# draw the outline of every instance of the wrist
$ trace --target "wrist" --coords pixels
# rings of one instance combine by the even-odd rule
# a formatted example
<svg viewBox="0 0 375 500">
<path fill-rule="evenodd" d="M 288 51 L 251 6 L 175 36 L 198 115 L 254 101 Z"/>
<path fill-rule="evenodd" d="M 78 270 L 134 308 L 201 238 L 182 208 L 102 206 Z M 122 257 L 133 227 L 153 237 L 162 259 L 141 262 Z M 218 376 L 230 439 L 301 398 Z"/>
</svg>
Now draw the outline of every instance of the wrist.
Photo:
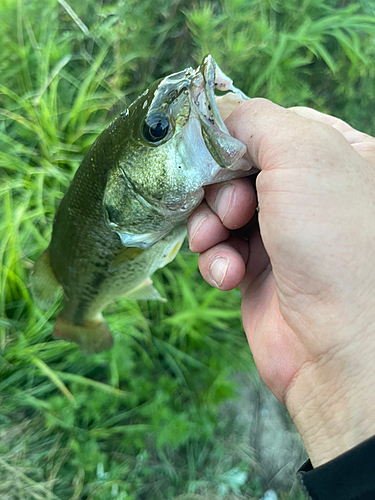
<svg viewBox="0 0 375 500">
<path fill-rule="evenodd" d="M 352 361 L 332 359 L 314 363 L 306 363 L 298 373 L 286 394 L 285 402 L 289 412 L 302 438 L 311 461 L 315 468 L 333 459 L 367 439 L 375 434 L 375 393 L 374 389 L 375 377 L 373 368 L 370 373 L 362 373 L 347 369 L 346 364 L 352 364 Z"/>
</svg>

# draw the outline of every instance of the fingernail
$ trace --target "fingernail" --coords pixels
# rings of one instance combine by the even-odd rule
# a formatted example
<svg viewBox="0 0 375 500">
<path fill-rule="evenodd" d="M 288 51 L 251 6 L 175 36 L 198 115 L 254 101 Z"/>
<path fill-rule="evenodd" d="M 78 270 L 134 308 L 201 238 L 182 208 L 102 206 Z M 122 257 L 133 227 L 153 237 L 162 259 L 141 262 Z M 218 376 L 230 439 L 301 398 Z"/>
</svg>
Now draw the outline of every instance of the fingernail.
<svg viewBox="0 0 375 500">
<path fill-rule="evenodd" d="M 223 223 L 230 208 L 234 190 L 234 186 L 231 184 L 225 184 L 219 191 L 216 197 L 215 201 L 215 205 L 217 213 Z"/>
<path fill-rule="evenodd" d="M 229 259 L 219 257 L 215 259 L 214 259 L 210 266 L 209 272 L 210 276 L 216 285 L 219 287 L 221 286 L 225 278 L 229 265 Z"/>
<path fill-rule="evenodd" d="M 193 240 L 199 229 L 208 216 L 208 214 L 204 213 L 200 213 L 196 215 L 195 215 L 191 221 L 188 228 L 189 240 L 189 245 L 191 244 Z"/>
</svg>

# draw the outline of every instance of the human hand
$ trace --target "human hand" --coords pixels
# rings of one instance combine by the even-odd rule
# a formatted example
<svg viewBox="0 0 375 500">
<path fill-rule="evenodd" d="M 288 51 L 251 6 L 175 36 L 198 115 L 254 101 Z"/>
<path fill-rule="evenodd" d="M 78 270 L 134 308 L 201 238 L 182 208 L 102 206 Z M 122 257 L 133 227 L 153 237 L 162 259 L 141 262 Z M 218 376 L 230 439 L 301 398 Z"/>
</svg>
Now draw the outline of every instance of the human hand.
<svg viewBox="0 0 375 500">
<path fill-rule="evenodd" d="M 230 133 L 247 145 L 247 156 L 260 170 L 256 183 L 259 205 L 259 227 L 256 223 L 248 230 L 246 239 L 233 237 L 229 231 L 243 226 L 253 217 L 256 205 L 255 193 L 248 179 L 240 179 L 206 188 L 206 201 L 190 216 L 188 228 L 190 248 L 199 254 L 199 267 L 206 282 L 220 289 L 226 290 L 239 286 L 242 297 L 242 314 L 245 331 L 260 375 L 277 398 L 286 405 L 303 439 L 311 460 L 315 467 L 335 457 L 375 433 L 375 258 L 375 139 L 353 129 L 342 121 L 306 108 L 287 110 L 261 99 L 253 99 L 241 105 L 226 121 Z"/>
</svg>

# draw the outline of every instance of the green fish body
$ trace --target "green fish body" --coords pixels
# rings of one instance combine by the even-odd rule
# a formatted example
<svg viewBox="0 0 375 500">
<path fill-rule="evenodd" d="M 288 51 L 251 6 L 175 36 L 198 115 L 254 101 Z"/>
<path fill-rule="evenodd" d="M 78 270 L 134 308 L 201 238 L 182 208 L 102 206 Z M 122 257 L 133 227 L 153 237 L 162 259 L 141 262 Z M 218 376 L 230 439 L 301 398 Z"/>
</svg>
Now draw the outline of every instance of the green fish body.
<svg viewBox="0 0 375 500">
<path fill-rule="evenodd" d="M 173 260 L 183 241 L 186 231 L 186 220 L 203 198 L 205 185 L 249 174 L 251 166 L 242 159 L 246 147 L 229 135 L 215 103 L 214 89 L 233 90 L 237 104 L 244 100 L 244 96 L 220 70 L 211 56 L 207 56 L 197 70 L 190 68 L 156 82 L 104 130 L 87 153 L 57 211 L 53 225 L 51 243 L 35 264 L 30 279 L 33 298 L 42 309 L 52 306 L 59 291 L 63 291 L 64 307 L 57 317 L 53 336 L 76 342 L 87 352 L 98 352 L 112 347 L 113 341 L 107 324 L 102 316 L 102 310 L 119 295 L 134 299 L 161 299 L 150 278 L 155 271 Z"/>
</svg>

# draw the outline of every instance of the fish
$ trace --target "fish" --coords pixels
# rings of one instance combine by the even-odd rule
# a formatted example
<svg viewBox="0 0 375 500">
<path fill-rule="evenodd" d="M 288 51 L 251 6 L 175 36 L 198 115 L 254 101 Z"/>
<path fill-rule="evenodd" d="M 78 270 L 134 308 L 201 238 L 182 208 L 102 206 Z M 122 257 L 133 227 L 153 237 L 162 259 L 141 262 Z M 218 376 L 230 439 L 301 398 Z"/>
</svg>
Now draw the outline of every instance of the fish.
<svg viewBox="0 0 375 500">
<path fill-rule="evenodd" d="M 204 197 L 204 187 L 210 184 L 249 175 L 253 167 L 244 157 L 246 146 L 229 134 L 219 110 L 221 105 L 224 117 L 248 98 L 221 70 L 212 56 L 207 55 L 197 69 L 188 68 L 156 81 L 125 110 L 104 129 L 87 152 L 57 210 L 53 223 L 51 240 L 47 248 L 35 263 L 30 278 L 31 295 L 38 306 L 45 310 L 52 306 L 62 290 L 63 307 L 57 316 L 53 331 L 53 337 L 78 343 L 83 352 L 95 353 L 110 349 L 113 344 L 113 337 L 101 312 L 119 296 L 137 300 L 164 300 L 152 284 L 152 274 L 172 261 L 180 249 L 186 233 L 187 219 Z M 228 93 L 220 97 L 215 96 L 215 89 Z"/>
</svg>

